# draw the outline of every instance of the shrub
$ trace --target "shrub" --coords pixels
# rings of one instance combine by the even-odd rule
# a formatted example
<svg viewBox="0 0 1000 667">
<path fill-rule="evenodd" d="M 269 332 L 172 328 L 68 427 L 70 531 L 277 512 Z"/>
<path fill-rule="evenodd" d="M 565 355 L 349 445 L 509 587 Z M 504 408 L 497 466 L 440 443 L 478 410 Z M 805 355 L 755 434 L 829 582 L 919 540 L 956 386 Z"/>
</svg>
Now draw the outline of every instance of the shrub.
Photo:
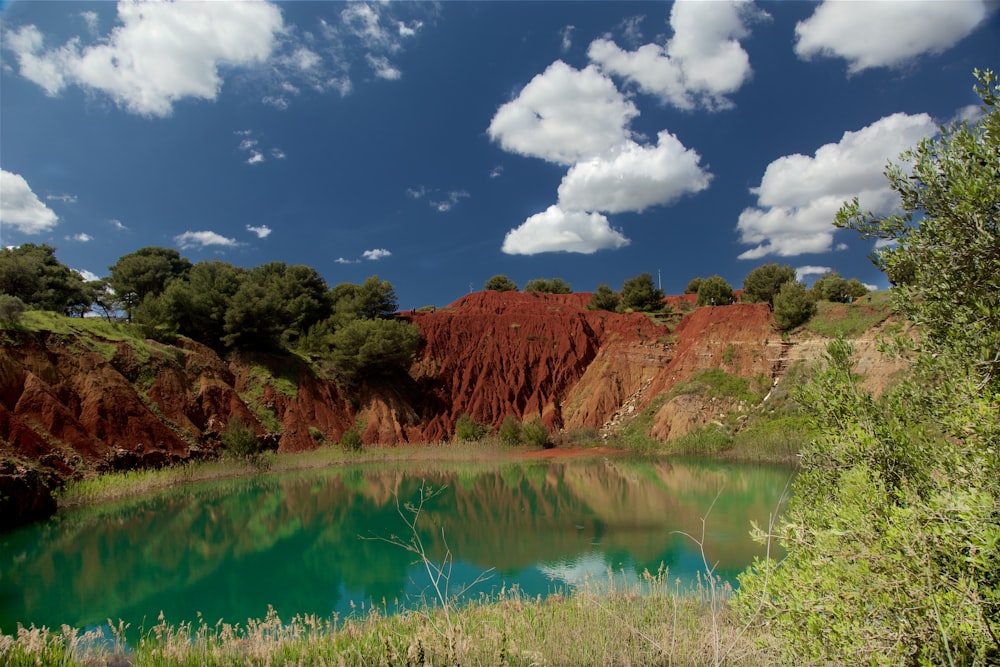
<svg viewBox="0 0 1000 667">
<path fill-rule="evenodd" d="M 817 312 L 817 306 L 810 292 L 800 283 L 794 281 L 783 284 L 774 298 L 774 308 L 773 315 L 780 328 L 787 330 L 795 327 L 809 320 Z"/>
<path fill-rule="evenodd" d="M 684 294 L 697 294 L 701 284 L 704 279 L 700 277 L 696 277 L 691 279 L 685 288 Z"/>
<path fill-rule="evenodd" d="M 498 431 L 498 438 L 504 444 L 510 446 L 515 446 L 521 443 L 522 439 L 522 427 L 520 421 L 508 414 L 504 419 Z"/>
<path fill-rule="evenodd" d="M 529 281 L 525 287 L 525 292 L 536 293 L 567 294 L 572 293 L 571 285 L 561 278 L 546 279 L 542 278 L 537 278 Z"/>
<path fill-rule="evenodd" d="M 785 283 L 796 281 L 796 272 L 791 266 L 774 263 L 768 263 L 754 269 L 748 273 L 743 282 L 743 288 L 742 301 L 749 303 L 767 303 L 773 306 L 774 297 Z"/>
<path fill-rule="evenodd" d="M 733 296 L 732 287 L 725 279 L 718 275 L 714 275 L 701 281 L 698 290 L 697 304 L 701 306 L 713 304 L 718 305 L 728 304 L 731 300 Z"/>
<path fill-rule="evenodd" d="M 481 440 L 488 434 L 490 430 L 489 426 L 476 421 L 467 413 L 463 413 L 457 418 L 455 426 L 455 435 L 458 440 L 463 441 L 477 441 Z"/>
<path fill-rule="evenodd" d="M 350 428 L 343 433 L 340 443 L 342 448 L 349 451 L 360 451 L 364 445 L 360 434 L 356 428 Z"/>
<path fill-rule="evenodd" d="M 485 290 L 502 292 L 509 291 L 518 291 L 518 285 L 503 274 L 497 274 L 488 279 L 484 286 Z"/>
<path fill-rule="evenodd" d="M 7 294 L 0 294 L 0 323 L 9 324 L 15 324 L 19 322 L 25 310 L 25 304 L 18 297 Z"/>
<path fill-rule="evenodd" d="M 664 294 L 661 290 L 655 287 L 652 277 L 649 273 L 643 273 L 639 275 L 624 281 L 621 291 L 621 307 L 626 310 L 645 312 L 657 312 L 662 311 Z"/>
<path fill-rule="evenodd" d="M 542 423 L 540 417 L 522 426 L 522 440 L 526 445 L 548 449 L 554 446 L 547 429 Z"/>
<path fill-rule="evenodd" d="M 221 435 L 222 447 L 231 455 L 242 458 L 251 458 L 259 454 L 262 450 L 262 446 L 252 426 L 240 417 L 233 417 L 227 424 Z"/>
<path fill-rule="evenodd" d="M 589 308 L 595 310 L 615 311 L 618 307 L 621 298 L 606 284 L 603 283 L 598 285 L 597 289 L 592 293 L 591 302 Z"/>
</svg>

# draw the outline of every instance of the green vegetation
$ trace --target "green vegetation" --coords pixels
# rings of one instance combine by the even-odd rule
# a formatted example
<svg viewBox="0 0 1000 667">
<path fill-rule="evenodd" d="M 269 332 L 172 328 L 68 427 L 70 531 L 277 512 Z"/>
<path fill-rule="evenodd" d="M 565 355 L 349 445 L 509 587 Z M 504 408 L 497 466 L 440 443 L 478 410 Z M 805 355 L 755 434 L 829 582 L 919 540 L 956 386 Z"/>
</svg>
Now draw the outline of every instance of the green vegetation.
<svg viewBox="0 0 1000 667">
<path fill-rule="evenodd" d="M 810 292 L 800 283 L 794 281 L 784 282 L 774 296 L 773 305 L 773 315 L 776 322 L 782 330 L 788 330 L 796 327 L 804 323 L 814 316 L 817 310 L 815 302 Z"/>
<path fill-rule="evenodd" d="M 521 439 L 522 443 L 530 447 L 547 449 L 555 446 L 548 430 L 542 423 L 540 418 L 536 418 L 530 422 L 523 424 L 521 430 Z"/>
<path fill-rule="evenodd" d="M 498 430 L 497 436 L 502 443 L 509 446 L 520 445 L 522 438 L 522 429 L 520 421 L 515 417 L 511 415 L 507 415 L 502 422 Z"/>
<path fill-rule="evenodd" d="M 363 447 L 363 441 L 359 431 L 355 428 L 349 428 L 342 434 L 340 446 L 347 451 L 360 451 Z"/>
<path fill-rule="evenodd" d="M 46 244 L 39 245 L 27 243 L 11 248 L 0 248 L 0 293 L 16 297 L 27 307 L 58 312 L 66 315 L 73 314 L 81 315 L 88 310 L 94 295 L 93 287 L 87 285 L 79 274 L 60 263 L 55 257 L 55 248 Z"/>
<path fill-rule="evenodd" d="M 815 280 L 811 289 L 816 300 L 823 300 L 837 302 L 849 302 L 868 293 L 868 289 L 859 281 L 854 278 L 848 280 L 841 277 L 838 273 L 834 271 L 822 275 Z"/>
<path fill-rule="evenodd" d="M 887 320 L 893 313 L 889 291 L 872 293 L 870 300 L 866 298 L 857 303 L 846 304 L 823 301 L 817 303 L 817 314 L 804 324 L 804 329 L 829 338 L 852 338 Z"/>
<path fill-rule="evenodd" d="M 920 348 L 901 336 L 890 347 L 911 360 L 909 376 L 878 400 L 863 390 L 851 362 L 851 345 L 839 339 L 828 346 L 826 367 L 802 390 L 800 400 L 819 428 L 819 436 L 801 451 L 801 469 L 784 515 L 762 540 L 776 537 L 788 554 L 781 560 L 759 561 L 741 577 L 736 607 L 742 619 L 773 634 L 779 659 L 793 664 L 996 664 L 1000 659 L 1000 465 L 997 449 L 1000 438 L 1000 358 L 1000 235 L 996 208 L 1000 195 L 1000 88 L 992 72 L 976 72 L 986 116 L 972 125 L 963 122 L 943 129 L 941 136 L 926 139 L 885 170 L 892 189 L 900 195 L 905 214 L 879 218 L 861 211 L 856 200 L 839 211 L 837 223 L 865 234 L 898 242 L 876 251 L 876 260 L 894 282 L 892 303 L 919 327 Z"/>
<path fill-rule="evenodd" d="M 742 301 L 746 303 L 767 303 L 773 307 L 775 297 L 784 284 L 796 281 L 796 272 L 791 266 L 774 263 L 768 263 L 751 270 L 744 279 L 743 286 Z"/>
<path fill-rule="evenodd" d="M 467 413 L 463 413 L 456 419 L 455 430 L 455 436 L 457 440 L 469 442 L 476 442 L 481 440 L 490 433 L 490 429 L 489 425 L 480 423 L 476 421 Z"/>
<path fill-rule="evenodd" d="M 700 281 L 697 294 L 697 306 L 714 305 L 720 305 L 729 304 L 733 297 L 733 293 L 731 285 L 720 276 L 714 275 Z"/>
<path fill-rule="evenodd" d="M 262 450 L 262 446 L 252 426 L 239 417 L 233 417 L 227 424 L 220 437 L 223 449 L 229 454 L 238 458 L 249 459 L 259 454 Z"/>
<path fill-rule="evenodd" d="M 689 281 L 684 290 L 684 294 L 697 294 L 703 280 L 703 278 L 699 277 L 695 277 Z"/>
<path fill-rule="evenodd" d="M 537 278 L 528 281 L 524 289 L 525 292 L 534 293 L 569 294 L 573 292 L 570 284 L 561 278 L 555 278 L 549 279 L 541 278 Z"/>
<path fill-rule="evenodd" d="M 650 312 L 657 312 L 663 309 L 664 293 L 655 286 L 652 277 L 649 273 L 643 273 L 639 275 L 624 281 L 620 294 L 620 309 L 625 311 Z"/>
<path fill-rule="evenodd" d="M 25 304 L 18 297 L 7 294 L 0 294 L 0 324 L 12 325 L 19 322 L 25 310 Z"/>
<path fill-rule="evenodd" d="M 493 276 L 485 282 L 484 289 L 488 291 L 496 291 L 500 292 L 511 291 L 517 291 L 518 287 L 516 283 L 503 274 L 498 274 Z"/>
<path fill-rule="evenodd" d="M 606 283 L 601 283 L 592 294 L 589 308 L 592 310 L 602 310 L 614 312 L 618 309 L 620 302 L 620 298 Z"/>
</svg>

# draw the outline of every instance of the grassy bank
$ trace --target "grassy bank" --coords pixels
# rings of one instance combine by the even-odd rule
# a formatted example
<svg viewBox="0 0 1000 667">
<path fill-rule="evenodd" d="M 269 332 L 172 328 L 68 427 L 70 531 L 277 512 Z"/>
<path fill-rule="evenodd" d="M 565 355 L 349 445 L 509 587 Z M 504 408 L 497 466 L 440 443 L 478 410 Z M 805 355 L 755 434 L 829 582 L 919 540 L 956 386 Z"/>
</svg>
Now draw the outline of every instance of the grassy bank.
<svg viewBox="0 0 1000 667">
<path fill-rule="evenodd" d="M 667 572 L 648 574 L 637 584 L 623 585 L 621 576 L 609 571 L 603 581 L 589 581 L 570 594 L 531 599 L 512 589 L 459 607 L 422 605 L 401 614 L 388 614 L 384 608 L 358 610 L 351 618 L 300 616 L 285 620 L 272 611 L 266 617 L 235 624 L 206 621 L 173 625 L 163 619 L 151 628 L 132 628 L 121 624 L 104 631 L 81 632 L 65 626 L 58 630 L 19 627 L 14 634 L 0 636 L 0 663 L 14 665 L 360 665 L 758 665 L 770 662 L 757 633 L 739 625 L 725 603 L 731 591 L 702 580 L 692 591 L 678 591 Z"/>
</svg>

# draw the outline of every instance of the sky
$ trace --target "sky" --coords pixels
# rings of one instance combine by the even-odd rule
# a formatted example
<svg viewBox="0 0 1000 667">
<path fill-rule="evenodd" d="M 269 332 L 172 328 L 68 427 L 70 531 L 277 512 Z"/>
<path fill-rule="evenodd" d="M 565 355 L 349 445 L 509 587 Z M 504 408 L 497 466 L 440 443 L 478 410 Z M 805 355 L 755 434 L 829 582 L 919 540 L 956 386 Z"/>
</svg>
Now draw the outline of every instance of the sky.
<svg viewBox="0 0 1000 667">
<path fill-rule="evenodd" d="M 263 2 L 61 2 L 17 0 L 0 3 L 0 244 L 49 243 L 60 261 L 90 278 L 105 277 L 118 257 L 146 246 L 173 247 L 192 262 L 217 259 L 247 268 L 273 261 L 314 266 L 331 286 L 376 275 L 394 285 L 401 309 L 448 304 L 503 273 L 523 287 L 529 279 L 560 277 L 582 293 L 648 272 L 667 294 L 680 293 L 692 278 L 719 274 L 737 288 L 751 269 L 769 262 L 792 265 L 806 283 L 830 269 L 879 289 L 888 283 L 868 259 L 876 243 L 831 225 L 840 203 L 858 196 L 862 207 L 886 215 L 899 206 L 882 173 L 887 162 L 949 122 L 978 117 L 972 69 L 1000 69 L 1000 12 L 996 3 L 967 0 L 725 2 Z"/>
</svg>

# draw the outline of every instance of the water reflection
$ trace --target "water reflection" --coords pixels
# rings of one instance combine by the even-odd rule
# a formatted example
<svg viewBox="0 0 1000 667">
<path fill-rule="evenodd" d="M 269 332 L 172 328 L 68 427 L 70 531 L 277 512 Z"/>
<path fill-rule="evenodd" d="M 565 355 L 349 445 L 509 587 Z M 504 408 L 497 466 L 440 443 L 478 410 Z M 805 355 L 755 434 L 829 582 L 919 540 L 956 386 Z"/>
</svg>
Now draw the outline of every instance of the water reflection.
<svg viewBox="0 0 1000 667">
<path fill-rule="evenodd" d="M 201 485 L 142 501 L 71 512 L 0 538 L 0 631 L 12 632 L 17 622 L 84 627 L 120 618 L 136 626 L 152 626 L 161 611 L 172 622 L 195 619 L 198 612 L 210 623 L 264 616 L 270 603 L 284 618 L 297 613 L 346 613 L 363 600 L 390 607 L 427 589 L 426 577 L 407 551 L 372 537 L 408 537 L 395 500 L 415 501 L 423 484 L 445 488 L 424 507 L 417 527 L 431 559 L 440 560 L 449 548 L 455 557 L 454 586 L 492 567 L 497 571 L 482 591 L 516 584 L 532 595 L 605 575 L 609 567 L 629 579 L 667 565 L 672 575 L 689 580 L 702 565 L 697 546 L 676 531 L 702 535 L 701 518 L 715 500 L 705 535 L 705 549 L 723 577 L 732 580 L 761 550 L 746 537 L 751 519 L 765 524 L 791 473 L 782 467 L 723 465 L 712 461 L 597 459 L 517 464 L 349 468 Z"/>
</svg>

